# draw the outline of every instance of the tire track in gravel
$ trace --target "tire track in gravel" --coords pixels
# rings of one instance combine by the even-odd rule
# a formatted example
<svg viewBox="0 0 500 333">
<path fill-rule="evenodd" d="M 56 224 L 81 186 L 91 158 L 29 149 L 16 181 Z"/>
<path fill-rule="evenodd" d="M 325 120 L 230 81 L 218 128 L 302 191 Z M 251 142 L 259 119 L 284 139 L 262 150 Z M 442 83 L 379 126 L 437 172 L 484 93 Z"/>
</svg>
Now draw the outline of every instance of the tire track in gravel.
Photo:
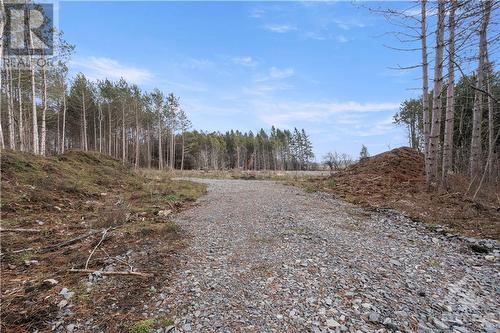
<svg viewBox="0 0 500 333">
<path fill-rule="evenodd" d="M 179 269 L 172 282 L 155 296 L 156 315 L 166 314 L 175 318 L 173 332 L 313 332 L 495 332 L 499 327 L 500 272 L 498 263 L 485 260 L 483 256 L 472 255 L 462 241 L 453 241 L 429 232 L 422 226 L 396 214 L 389 215 L 370 212 L 323 194 L 306 193 L 299 189 L 267 181 L 195 179 L 209 185 L 207 195 L 200 199 L 197 206 L 176 216 L 176 222 L 193 237 L 191 244 L 181 255 Z"/>
</svg>

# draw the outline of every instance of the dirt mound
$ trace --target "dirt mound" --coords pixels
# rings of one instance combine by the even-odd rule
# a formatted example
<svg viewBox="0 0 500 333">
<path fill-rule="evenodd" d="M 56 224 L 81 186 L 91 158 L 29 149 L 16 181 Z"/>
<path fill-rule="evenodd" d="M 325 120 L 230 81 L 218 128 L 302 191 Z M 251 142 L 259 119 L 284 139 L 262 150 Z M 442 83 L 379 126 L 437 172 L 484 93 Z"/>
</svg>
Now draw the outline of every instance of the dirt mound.
<svg viewBox="0 0 500 333">
<path fill-rule="evenodd" d="M 498 205 L 498 201 L 481 198 L 481 201 L 473 200 L 467 192 L 469 181 L 462 176 L 455 174 L 450 176 L 450 191 L 442 191 L 428 192 L 425 185 L 424 156 L 413 148 L 401 147 L 365 159 L 326 178 L 311 179 L 307 184 L 314 190 L 319 190 L 333 193 L 342 199 L 371 208 L 389 208 L 397 210 L 416 220 L 424 221 L 431 226 L 438 224 L 446 225 L 459 232 L 470 236 L 500 239 L 500 209 Z M 498 193 L 498 185 L 493 184 L 490 193 Z"/>
<path fill-rule="evenodd" d="M 402 182 L 422 182 L 424 179 L 424 158 L 423 154 L 414 149 L 407 147 L 401 147 L 362 160 L 358 163 L 349 167 L 345 170 L 345 174 L 350 175 L 377 176 L 391 179 Z"/>
</svg>

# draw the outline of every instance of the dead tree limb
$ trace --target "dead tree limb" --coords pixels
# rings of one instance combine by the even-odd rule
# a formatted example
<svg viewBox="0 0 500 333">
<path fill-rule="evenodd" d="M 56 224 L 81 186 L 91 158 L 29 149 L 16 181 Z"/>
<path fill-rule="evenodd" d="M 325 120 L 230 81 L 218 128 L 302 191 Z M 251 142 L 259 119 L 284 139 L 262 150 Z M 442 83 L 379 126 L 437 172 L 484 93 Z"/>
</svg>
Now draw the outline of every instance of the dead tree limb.
<svg viewBox="0 0 500 333">
<path fill-rule="evenodd" d="M 35 232 L 40 232 L 43 230 L 37 229 L 33 229 L 15 228 L 0 228 L 0 232 Z"/>
<path fill-rule="evenodd" d="M 55 245 L 46 247 L 39 250 L 43 252 L 48 252 L 67 246 L 71 245 L 89 237 L 97 233 L 99 231 L 95 230 L 92 230 L 92 231 L 74 238 Z"/>
<path fill-rule="evenodd" d="M 137 276 L 145 278 L 154 276 L 153 275 L 153 274 L 138 272 L 126 271 L 104 271 L 88 269 L 70 269 L 69 272 L 74 273 L 83 273 L 90 274 L 95 273 L 105 275 L 126 275 Z"/>
<path fill-rule="evenodd" d="M 102 236 L 100 240 L 95 247 L 94 247 L 89 256 L 87 259 L 85 266 L 85 270 L 86 268 L 87 270 L 89 262 L 91 258 L 96 250 L 104 240 L 106 237 L 106 235 L 110 229 L 111 228 L 108 228 L 103 230 Z"/>
</svg>

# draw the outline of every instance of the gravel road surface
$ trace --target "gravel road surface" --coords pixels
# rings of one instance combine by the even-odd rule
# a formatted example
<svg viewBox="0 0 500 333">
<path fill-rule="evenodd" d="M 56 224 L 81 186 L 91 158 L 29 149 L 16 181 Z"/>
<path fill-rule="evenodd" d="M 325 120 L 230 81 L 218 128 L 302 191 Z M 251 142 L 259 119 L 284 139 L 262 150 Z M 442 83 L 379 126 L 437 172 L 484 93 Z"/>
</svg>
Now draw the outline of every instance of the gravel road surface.
<svg viewBox="0 0 500 333">
<path fill-rule="evenodd" d="M 498 332 L 500 328 L 500 277 L 498 249 L 494 249 L 488 254 L 474 254 L 466 241 L 436 233 L 397 214 L 371 212 L 323 194 L 305 192 L 300 189 L 266 181 L 196 179 L 209 185 L 208 194 L 200 199 L 197 206 L 176 216 L 176 222 L 192 236 L 191 244 L 181 255 L 181 263 L 171 285 L 159 290 L 155 298 L 157 315 L 166 314 L 174 318 L 175 326 L 157 332 L 441 332 Z"/>
</svg>

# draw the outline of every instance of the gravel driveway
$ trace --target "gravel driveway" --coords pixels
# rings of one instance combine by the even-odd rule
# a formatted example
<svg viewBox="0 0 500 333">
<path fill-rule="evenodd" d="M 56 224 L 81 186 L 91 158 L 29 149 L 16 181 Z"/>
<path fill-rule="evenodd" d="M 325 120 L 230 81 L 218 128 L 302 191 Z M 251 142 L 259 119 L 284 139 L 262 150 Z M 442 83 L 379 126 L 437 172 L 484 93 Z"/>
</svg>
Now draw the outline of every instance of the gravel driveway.
<svg viewBox="0 0 500 333">
<path fill-rule="evenodd" d="M 473 254 L 464 241 L 451 239 L 429 231 L 422 226 L 396 214 L 374 213 L 322 194 L 306 193 L 299 189 L 267 181 L 197 179 L 209 185 L 208 194 L 199 200 L 199 205 L 178 215 L 175 220 L 192 235 L 192 244 L 181 255 L 181 263 L 172 284 L 156 294 L 156 311 L 175 318 L 175 327 L 170 332 L 389 332 L 498 332 L 500 316 L 500 274 L 497 251 L 491 256 Z"/>
</svg>

